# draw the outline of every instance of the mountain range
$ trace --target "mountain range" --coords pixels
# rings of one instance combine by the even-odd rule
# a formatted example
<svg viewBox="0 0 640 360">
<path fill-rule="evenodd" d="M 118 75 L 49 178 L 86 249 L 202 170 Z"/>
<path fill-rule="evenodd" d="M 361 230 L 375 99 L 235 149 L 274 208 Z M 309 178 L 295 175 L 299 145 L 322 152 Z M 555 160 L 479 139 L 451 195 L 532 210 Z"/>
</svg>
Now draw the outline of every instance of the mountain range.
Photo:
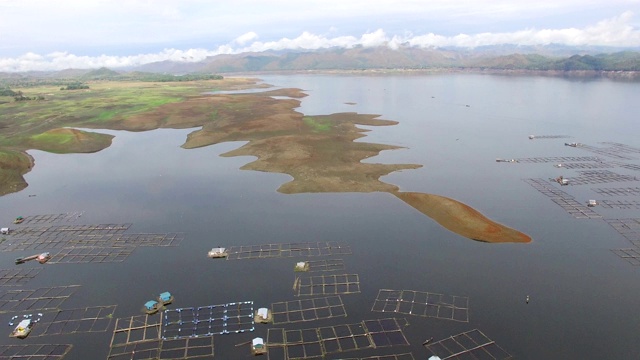
<svg viewBox="0 0 640 360">
<path fill-rule="evenodd" d="M 318 50 L 276 51 L 215 55 L 196 62 L 161 61 L 115 71 L 103 68 L 96 70 L 69 69 L 56 72 L 33 72 L 21 74 L 0 74 L 4 78 L 27 76 L 55 78 L 75 78 L 87 80 L 129 77 L 133 74 L 157 73 L 178 75 L 189 74 L 217 74 L 265 72 L 312 71 L 406 70 L 471 71 L 496 72 L 530 72 L 544 74 L 575 74 L 579 76 L 598 75 L 640 79 L 640 49 L 635 49 L 613 52 L 611 48 L 604 49 L 598 48 L 579 49 L 563 46 L 519 46 L 504 45 L 471 49 L 453 48 L 423 48 L 404 46 L 394 49 L 387 46 L 373 47 L 334 48 Z"/>
</svg>

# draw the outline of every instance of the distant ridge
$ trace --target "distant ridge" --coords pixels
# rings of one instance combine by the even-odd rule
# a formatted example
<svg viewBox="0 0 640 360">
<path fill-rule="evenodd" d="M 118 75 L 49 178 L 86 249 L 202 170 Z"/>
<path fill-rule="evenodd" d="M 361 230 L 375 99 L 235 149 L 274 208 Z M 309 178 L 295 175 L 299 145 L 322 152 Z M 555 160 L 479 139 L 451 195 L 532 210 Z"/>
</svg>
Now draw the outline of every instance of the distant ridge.
<svg viewBox="0 0 640 360">
<path fill-rule="evenodd" d="M 85 80 L 99 80 L 112 79 L 118 77 L 120 73 L 102 66 L 101 68 L 94 70 L 88 72 L 80 76 L 80 79 Z"/>
<path fill-rule="evenodd" d="M 166 61 L 138 66 L 136 70 L 151 72 L 180 73 L 200 72 L 209 73 L 232 73 L 317 70 L 356 70 L 379 69 L 475 69 L 555 71 L 640 71 L 640 51 L 626 51 L 614 53 L 590 54 L 578 54 L 570 56 L 550 56 L 527 52 L 531 48 L 523 48 L 526 52 L 495 55 L 495 51 L 502 54 L 506 49 L 476 51 L 447 49 L 430 49 L 411 47 L 402 47 L 395 50 L 385 46 L 376 47 L 335 48 L 312 51 L 300 51 L 245 53 L 233 55 L 221 55 L 210 57 L 200 62 L 190 63 Z"/>
<path fill-rule="evenodd" d="M 328 71 L 361 71 L 365 70 L 400 71 L 457 71 L 534 74 L 538 75 L 591 77 L 595 76 L 639 80 L 640 76 L 640 49 L 611 52 L 594 53 L 601 48 L 578 49 L 554 44 L 546 46 L 521 46 L 509 45 L 480 47 L 475 49 L 461 48 L 421 48 L 404 45 L 394 49 L 387 46 L 373 47 L 334 48 L 315 50 L 287 50 L 215 55 L 198 62 L 168 61 L 156 62 L 114 71 L 105 67 L 93 70 L 69 69 L 58 71 L 35 71 L 20 73 L 0 73 L 0 79 L 9 84 L 31 78 L 77 80 L 81 81 L 102 80 L 187 81 L 194 78 L 185 75 L 194 74 L 200 79 L 213 74 L 245 74 L 255 72 Z M 171 79 L 170 75 L 181 75 Z"/>
</svg>

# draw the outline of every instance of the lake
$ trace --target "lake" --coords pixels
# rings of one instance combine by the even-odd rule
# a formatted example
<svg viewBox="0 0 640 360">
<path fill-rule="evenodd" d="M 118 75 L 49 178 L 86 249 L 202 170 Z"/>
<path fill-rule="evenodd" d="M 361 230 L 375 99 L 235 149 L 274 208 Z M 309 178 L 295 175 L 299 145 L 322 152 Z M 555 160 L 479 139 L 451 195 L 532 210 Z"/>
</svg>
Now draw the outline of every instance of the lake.
<svg viewBox="0 0 640 360">
<path fill-rule="evenodd" d="M 133 224 L 127 233 L 182 233 L 184 240 L 176 247 L 139 247 L 122 263 L 58 264 L 24 264 L 19 266 L 43 268 L 40 274 L 25 285 L 5 290 L 81 284 L 81 288 L 61 306 L 66 309 L 117 304 L 114 319 L 142 314 L 142 304 L 166 290 L 176 295 L 170 309 L 253 300 L 256 307 L 306 298 L 293 296 L 294 264 L 302 258 L 236 260 L 208 259 L 207 251 L 216 246 L 336 241 L 351 246 L 352 254 L 330 258 L 343 258 L 347 274 L 359 274 L 360 293 L 341 295 L 348 317 L 279 325 L 256 324 L 254 333 L 215 335 L 215 359 L 251 358 L 248 346 L 236 347 L 256 336 L 267 338 L 267 328 L 305 329 L 393 317 L 410 322 L 403 332 L 411 345 L 329 354 L 328 359 L 412 352 L 416 359 L 428 358 L 421 342 L 433 337 L 434 341 L 477 328 L 517 359 L 633 359 L 640 358 L 639 323 L 634 311 L 640 298 L 639 270 L 610 251 L 633 246 L 603 219 L 576 219 L 523 180 L 533 178 L 576 177 L 578 170 L 555 168 L 553 163 L 497 163 L 495 158 L 598 156 L 604 161 L 621 161 L 583 149 L 564 146 L 565 141 L 605 147 L 601 142 L 617 142 L 639 149 L 640 84 L 606 80 L 457 74 L 433 75 L 264 75 L 260 79 L 275 86 L 302 88 L 307 94 L 297 111 L 309 115 L 354 112 L 379 115 L 383 119 L 398 121 L 399 125 L 372 127 L 360 141 L 400 146 L 398 150 L 386 151 L 366 162 L 422 165 L 420 169 L 398 171 L 380 179 L 403 190 L 447 196 L 471 206 L 491 219 L 530 235 L 534 241 L 527 244 L 489 244 L 460 237 L 388 193 L 345 193 L 281 194 L 275 190 L 292 179 L 289 175 L 239 170 L 254 157 L 223 157 L 219 156 L 244 144 L 236 142 L 188 150 L 179 147 L 194 129 L 139 132 L 99 131 L 115 135 L 112 146 L 98 153 L 61 155 L 30 150 L 37 164 L 25 177 L 29 185 L 25 190 L 0 198 L 0 216 L 7 224 L 18 215 L 52 214 L 79 211 L 84 213 L 74 224 Z M 379 289 L 410 290 L 469 297 L 469 322 L 460 322 L 420 316 L 371 312 Z M 5 337 L 1 344 L 74 344 L 68 359 L 107 358 L 115 319 L 106 332 L 34 337 L 20 341 Z M 602 197 L 593 188 L 640 187 L 640 181 L 566 186 L 548 182 L 584 203 L 589 199 L 640 200 L 640 196 Z M 593 208 L 606 219 L 639 219 L 640 210 Z M 34 251 L 0 252 L 3 268 L 14 268 L 13 260 Z M 606 170 L 640 178 L 640 172 L 618 166 Z M 572 138 L 528 139 L 528 135 L 568 135 Z M 16 313 L 3 313 L 0 319 L 6 325 Z M 639 165 L 639 153 L 623 163 Z"/>
</svg>

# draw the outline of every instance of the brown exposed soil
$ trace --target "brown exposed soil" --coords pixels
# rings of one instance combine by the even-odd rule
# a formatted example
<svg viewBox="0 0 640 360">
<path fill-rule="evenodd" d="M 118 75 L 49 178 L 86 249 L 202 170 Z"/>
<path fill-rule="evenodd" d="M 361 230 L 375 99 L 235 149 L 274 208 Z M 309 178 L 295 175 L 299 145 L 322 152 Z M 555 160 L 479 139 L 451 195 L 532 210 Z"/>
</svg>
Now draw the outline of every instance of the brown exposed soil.
<svg viewBox="0 0 640 360">
<path fill-rule="evenodd" d="M 529 236 L 518 231 L 495 222 L 487 218 L 479 212 L 465 204 L 449 198 L 431 194 L 408 192 L 395 192 L 393 194 L 422 213 L 430 217 L 444 227 L 462 236 L 479 241 L 494 243 L 528 243 L 532 240 Z"/>
</svg>

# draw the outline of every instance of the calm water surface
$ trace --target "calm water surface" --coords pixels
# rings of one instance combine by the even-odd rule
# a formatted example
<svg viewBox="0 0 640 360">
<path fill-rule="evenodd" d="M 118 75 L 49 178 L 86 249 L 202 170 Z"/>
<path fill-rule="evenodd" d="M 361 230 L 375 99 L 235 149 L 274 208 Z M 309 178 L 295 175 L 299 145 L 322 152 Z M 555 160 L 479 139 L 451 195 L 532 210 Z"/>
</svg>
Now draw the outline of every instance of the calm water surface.
<svg viewBox="0 0 640 360">
<path fill-rule="evenodd" d="M 472 241 L 450 232 L 388 193 L 334 193 L 283 195 L 275 190 L 290 179 L 289 175 L 238 170 L 253 157 L 225 158 L 218 156 L 244 143 L 228 143 L 188 151 L 179 147 L 191 130 L 158 130 L 140 133 L 104 131 L 116 135 L 112 147 L 95 154 L 59 155 L 31 150 L 37 165 L 26 177 L 29 188 L 0 198 L 0 216 L 7 223 L 16 216 L 84 211 L 77 224 L 134 223 L 127 233 L 182 232 L 186 238 L 178 248 L 139 248 L 123 263 L 45 265 L 38 276 L 22 288 L 78 284 L 83 287 L 62 306 L 66 308 L 118 304 L 114 318 L 141 314 L 142 304 L 166 289 L 176 296 L 173 308 L 253 300 L 258 307 L 296 299 L 292 291 L 294 258 L 232 261 L 207 259 L 206 252 L 214 246 L 322 241 L 338 241 L 350 244 L 354 254 L 344 257 L 348 273 L 359 273 L 362 293 L 342 296 L 349 317 L 287 325 L 288 329 L 317 327 L 390 316 L 370 311 L 379 289 L 407 289 L 470 297 L 470 322 L 462 323 L 404 315 L 411 325 L 404 330 L 412 346 L 329 355 L 328 360 L 412 351 L 416 359 L 427 358 L 420 344 L 431 336 L 435 341 L 477 327 L 517 359 L 640 359 L 639 320 L 635 310 L 640 299 L 639 269 L 617 258 L 609 249 L 630 247 L 630 243 L 603 221 L 575 219 L 521 179 L 577 175 L 575 170 L 558 170 L 550 164 L 496 164 L 495 157 L 594 156 L 591 152 L 563 146 L 564 141 L 576 141 L 592 145 L 609 140 L 639 147 L 640 84 L 635 83 L 532 77 L 508 77 L 473 75 L 397 76 L 263 76 L 264 81 L 277 86 L 302 88 L 308 94 L 297 111 L 311 115 L 350 112 L 371 113 L 400 123 L 392 127 L 371 127 L 363 141 L 403 146 L 367 161 L 389 163 L 418 163 L 424 167 L 390 174 L 382 179 L 405 190 L 449 196 L 476 208 L 490 218 L 531 235 L 531 244 L 489 244 Z M 108 355 L 112 329 L 105 333 L 29 338 L 22 342 L 4 337 L 1 343 L 73 343 L 69 359 L 104 359 Z M 251 358 L 247 347 L 234 347 L 258 335 L 266 338 L 268 326 L 256 325 L 255 333 L 215 337 L 215 359 Z M 580 200 L 601 197 L 590 190 L 598 184 L 562 188 Z M 640 218 L 640 211 L 595 209 L 608 218 Z M 13 258 L 34 252 L 0 253 L 1 268 L 13 268 Z M 573 139 L 527 140 L 528 135 L 572 135 Z M 612 187 L 639 187 L 639 181 L 606 185 Z M 615 167 L 617 173 L 640 176 L 638 172 Z M 13 314 L 0 314 L 1 323 L 6 325 Z"/>
</svg>

